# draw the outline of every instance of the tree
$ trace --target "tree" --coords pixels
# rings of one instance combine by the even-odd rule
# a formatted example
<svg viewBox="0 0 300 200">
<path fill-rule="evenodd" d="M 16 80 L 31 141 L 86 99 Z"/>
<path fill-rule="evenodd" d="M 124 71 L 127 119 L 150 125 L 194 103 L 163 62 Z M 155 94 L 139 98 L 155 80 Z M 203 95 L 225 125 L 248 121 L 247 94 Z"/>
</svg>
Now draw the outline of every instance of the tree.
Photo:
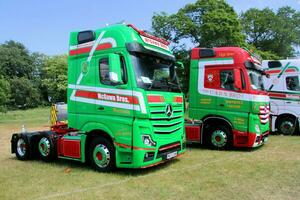
<svg viewBox="0 0 300 200">
<path fill-rule="evenodd" d="M 247 37 L 247 41 L 248 43 L 253 45 L 259 49 L 262 50 L 261 48 L 267 49 L 272 43 L 274 36 L 275 32 L 271 30 L 276 24 L 276 15 L 271 9 L 267 8 L 260 10 L 256 8 L 252 8 L 247 11 L 241 15 L 241 20 L 243 27 L 243 31 L 246 33 Z"/>
<path fill-rule="evenodd" d="M 276 15 L 278 19 L 277 20 L 277 26 L 274 27 L 275 34 L 273 46 L 273 49 L 277 49 L 276 53 L 280 56 L 284 57 L 284 58 L 293 56 L 294 52 L 293 45 L 300 45 L 300 12 L 295 10 L 290 7 L 283 7 L 278 10 Z"/>
<path fill-rule="evenodd" d="M 67 57 L 66 55 L 62 55 L 60 56 L 56 56 L 46 59 L 44 68 L 43 69 L 43 73 L 44 79 L 43 77 L 42 84 L 45 89 L 46 89 L 48 97 L 50 98 L 52 102 L 66 102 L 67 92 Z"/>
<path fill-rule="evenodd" d="M 10 80 L 11 90 L 11 105 L 16 108 L 23 108 L 21 109 L 28 108 L 32 108 L 38 106 L 40 102 L 40 95 L 39 91 L 33 84 L 30 80 L 24 77 L 20 78 L 16 77 Z"/>
<path fill-rule="evenodd" d="M 185 70 L 177 70 L 180 81 L 183 85 L 182 89 L 185 93 L 188 91 L 189 69 L 189 60 L 190 46 L 212 47 L 223 46 L 246 46 L 245 37 L 242 32 L 242 27 L 237 15 L 232 7 L 223 0 L 199 0 L 192 4 L 188 4 L 173 15 L 168 15 L 165 13 L 155 14 L 152 18 L 152 24 L 153 34 L 166 39 L 172 42 L 171 45 L 177 59 L 185 64 Z"/>
<path fill-rule="evenodd" d="M 43 74 L 44 72 L 45 63 L 48 58 L 49 57 L 45 55 L 40 53 L 35 52 L 31 54 L 31 57 L 33 61 L 33 68 L 31 80 L 33 82 L 34 86 L 35 87 L 39 89 L 41 97 L 41 103 L 39 104 L 45 104 L 47 101 L 48 103 L 48 96 L 47 89 L 44 87 L 42 79 L 46 76 Z"/>
<path fill-rule="evenodd" d="M 178 43 L 180 39 L 190 39 L 194 46 L 210 47 L 221 46 L 241 46 L 245 45 L 245 37 L 242 33 L 242 27 L 237 15 L 232 7 L 223 0 L 199 0 L 192 4 L 188 4 L 183 8 L 182 8 L 175 14 L 169 16 L 164 13 L 154 15 L 152 19 L 152 27 L 155 34 L 161 37 L 165 37 L 174 43 Z"/>
<path fill-rule="evenodd" d="M 260 10 L 255 8 L 251 8 L 241 15 L 240 19 L 243 26 L 243 30 L 247 37 L 247 42 L 252 45 L 256 47 L 259 51 L 267 51 L 276 56 L 280 58 L 284 58 L 288 57 L 293 56 L 294 51 L 293 46 L 300 45 L 300 13 L 290 7 L 283 7 L 278 9 L 276 14 L 272 9 L 267 8 Z"/>
<path fill-rule="evenodd" d="M 0 75 L 0 112 L 5 112 L 9 103 L 10 95 L 10 86 L 9 82 L 2 77 Z"/>
<path fill-rule="evenodd" d="M 28 51 L 23 44 L 11 40 L 4 43 L 4 44 L 0 45 L 0 74 L 7 78 L 20 77 L 25 77 L 30 78 L 32 74 L 33 68 L 33 60 Z"/>
</svg>

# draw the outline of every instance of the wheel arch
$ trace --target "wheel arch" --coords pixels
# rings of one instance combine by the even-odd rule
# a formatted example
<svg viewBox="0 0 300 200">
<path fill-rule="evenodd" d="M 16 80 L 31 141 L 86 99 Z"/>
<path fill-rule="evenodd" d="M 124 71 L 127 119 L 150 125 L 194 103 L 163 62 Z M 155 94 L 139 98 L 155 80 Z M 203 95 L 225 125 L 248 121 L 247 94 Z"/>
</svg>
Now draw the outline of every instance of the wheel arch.
<svg viewBox="0 0 300 200">
<path fill-rule="evenodd" d="M 281 114 L 276 117 L 275 124 L 275 126 L 276 128 L 281 119 L 282 119 L 286 117 L 291 117 L 295 119 L 299 118 L 295 115 L 290 113 L 283 113 Z"/>
<path fill-rule="evenodd" d="M 86 161 L 88 161 L 89 147 L 94 138 L 101 137 L 105 138 L 110 141 L 113 146 L 114 146 L 114 138 L 107 132 L 101 129 L 95 129 L 93 130 L 92 130 L 86 133 L 87 138 L 86 136 L 85 147 L 85 155 Z"/>
<path fill-rule="evenodd" d="M 222 124 L 223 125 L 227 126 L 232 130 L 233 130 L 233 126 L 231 122 L 226 118 L 222 116 L 214 115 L 208 115 L 210 116 L 206 116 L 202 119 L 204 127 L 209 124 L 218 123 L 218 122 Z"/>
<path fill-rule="evenodd" d="M 288 117 L 294 119 L 296 123 L 295 129 L 293 134 L 299 134 L 299 117 L 296 116 L 290 113 L 285 113 L 278 115 L 276 118 L 275 123 L 274 121 L 275 126 L 275 130 L 277 131 L 281 131 L 279 129 L 279 127 L 281 120 L 285 118 L 286 117 Z"/>
<path fill-rule="evenodd" d="M 205 116 L 202 120 L 203 124 L 203 129 L 201 137 L 202 139 L 202 143 L 208 143 L 209 138 L 209 134 L 207 133 L 209 126 L 215 124 L 222 125 L 226 125 L 224 126 L 228 127 L 232 134 L 233 134 L 233 126 L 231 122 L 226 118 L 222 116 L 214 115 L 207 115 L 209 116 Z"/>
</svg>

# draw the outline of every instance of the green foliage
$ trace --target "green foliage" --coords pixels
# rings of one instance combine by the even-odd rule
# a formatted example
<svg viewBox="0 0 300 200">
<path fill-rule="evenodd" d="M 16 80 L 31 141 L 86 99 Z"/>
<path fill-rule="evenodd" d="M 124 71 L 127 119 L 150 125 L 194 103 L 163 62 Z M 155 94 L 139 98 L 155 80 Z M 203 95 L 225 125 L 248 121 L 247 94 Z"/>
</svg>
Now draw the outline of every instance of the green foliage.
<svg viewBox="0 0 300 200">
<path fill-rule="evenodd" d="M 155 32 L 154 34 L 165 39 L 169 41 L 177 42 L 177 38 L 175 38 L 176 36 L 173 32 L 174 28 L 173 26 L 174 22 L 173 21 L 172 22 L 173 18 L 168 16 L 165 12 L 163 12 L 159 14 L 154 14 L 154 16 L 152 18 L 152 28 Z"/>
<path fill-rule="evenodd" d="M 23 44 L 13 41 L 8 41 L 0 45 L 0 112 L 5 111 L 7 107 L 12 109 L 19 108 L 25 109 L 26 108 L 31 108 L 48 103 L 48 96 L 52 97 L 53 102 L 66 100 L 67 72 L 67 56 L 55 56 L 51 58 L 43 54 L 37 53 L 30 53 Z"/>
<path fill-rule="evenodd" d="M 181 86 L 182 91 L 186 94 L 187 94 L 189 87 L 189 81 L 190 63 L 190 52 L 185 50 L 185 49 L 180 48 L 182 49 L 177 49 L 174 51 L 175 57 L 176 55 L 177 61 L 178 61 L 182 62 L 184 66 L 184 69 L 176 69 L 176 72 L 179 79 L 179 82 Z"/>
<path fill-rule="evenodd" d="M 31 74 L 33 70 L 33 61 L 29 54 L 28 50 L 27 50 L 23 44 L 13 41 L 8 41 L 6 42 L 0 46 L 0 75 L 4 75 L 3 76 L 8 78 L 19 77 L 25 77 L 30 78 L 32 74 Z"/>
<path fill-rule="evenodd" d="M 51 99 L 51 102 L 66 102 L 67 82 L 67 58 L 66 54 L 61 56 L 56 56 L 46 59 L 43 70 L 43 74 L 44 78 L 43 77 L 42 84 L 45 89 L 46 89 L 48 97 Z"/>
<path fill-rule="evenodd" d="M 177 59 L 185 64 L 185 70 L 178 69 L 177 73 L 182 84 L 182 90 L 187 94 L 189 81 L 189 56 L 190 50 L 187 46 L 188 41 L 191 41 L 192 46 L 210 47 L 223 46 L 246 46 L 245 37 L 242 32 L 242 27 L 237 15 L 232 7 L 223 0 L 199 0 L 192 4 L 188 4 L 179 10 L 176 14 L 168 15 L 165 13 L 155 14 L 152 18 L 152 28 L 155 35 L 162 37 L 172 42 L 174 52 Z"/>
<path fill-rule="evenodd" d="M 30 108 L 37 107 L 41 101 L 39 90 L 36 88 L 30 80 L 24 77 L 20 78 L 16 77 L 10 80 L 11 90 L 11 105 L 16 108 Z"/>
<path fill-rule="evenodd" d="M 2 77 L 0 75 L 0 112 L 5 112 L 7 108 L 8 102 L 9 104 L 10 94 L 10 86 L 9 82 Z"/>
<path fill-rule="evenodd" d="M 241 15 L 240 19 L 243 26 L 244 31 L 247 36 L 247 42 L 255 47 L 262 52 L 266 51 L 280 58 L 284 58 L 293 56 L 294 50 L 292 45 L 300 45 L 300 13 L 290 7 L 283 7 L 278 9 L 277 13 L 270 9 L 266 8 L 261 10 L 254 8 L 250 9 Z M 262 54 L 268 54 L 267 52 Z"/>
<path fill-rule="evenodd" d="M 190 39 L 194 46 L 212 47 L 219 46 L 240 46 L 245 44 L 244 40 L 245 38 L 242 32 L 242 27 L 238 19 L 238 16 L 230 5 L 223 0 L 199 0 L 192 4 L 187 4 L 184 8 L 180 9 L 177 13 L 169 16 L 165 13 L 159 14 L 155 14 L 152 19 L 152 27 L 156 35 L 163 37 L 175 43 L 178 43 L 180 39 L 184 39 L 186 38 Z"/>
<path fill-rule="evenodd" d="M 40 53 L 35 52 L 31 54 L 31 57 L 33 61 L 33 68 L 31 80 L 36 88 L 38 88 L 40 92 L 42 98 L 40 104 L 43 104 L 48 103 L 48 98 L 47 89 L 43 86 L 42 81 L 44 77 L 43 71 L 45 63 L 48 58 L 49 57 L 45 55 Z"/>
<path fill-rule="evenodd" d="M 281 58 L 273 52 L 269 51 L 263 51 L 258 49 L 253 45 L 249 44 L 245 44 L 247 45 L 243 47 L 247 48 L 250 52 L 252 52 L 258 55 L 264 60 L 277 60 Z"/>
</svg>

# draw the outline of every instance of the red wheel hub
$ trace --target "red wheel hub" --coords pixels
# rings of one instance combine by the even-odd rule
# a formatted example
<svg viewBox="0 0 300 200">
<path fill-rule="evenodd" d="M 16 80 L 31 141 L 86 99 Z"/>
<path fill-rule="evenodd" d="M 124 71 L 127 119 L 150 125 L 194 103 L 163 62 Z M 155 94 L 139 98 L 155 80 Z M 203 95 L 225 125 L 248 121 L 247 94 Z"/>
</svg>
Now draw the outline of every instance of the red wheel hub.
<svg viewBox="0 0 300 200">
<path fill-rule="evenodd" d="M 285 130 L 286 129 L 289 129 L 289 125 L 285 124 L 287 125 L 284 125 Z"/>
<path fill-rule="evenodd" d="M 43 150 L 44 150 L 45 147 L 44 144 L 41 144 L 42 151 Z"/>
<path fill-rule="evenodd" d="M 99 152 L 97 152 L 96 156 L 98 160 L 102 160 L 102 154 Z"/>
<path fill-rule="evenodd" d="M 217 142 L 220 142 L 221 140 L 220 136 L 216 136 L 215 139 Z"/>
</svg>

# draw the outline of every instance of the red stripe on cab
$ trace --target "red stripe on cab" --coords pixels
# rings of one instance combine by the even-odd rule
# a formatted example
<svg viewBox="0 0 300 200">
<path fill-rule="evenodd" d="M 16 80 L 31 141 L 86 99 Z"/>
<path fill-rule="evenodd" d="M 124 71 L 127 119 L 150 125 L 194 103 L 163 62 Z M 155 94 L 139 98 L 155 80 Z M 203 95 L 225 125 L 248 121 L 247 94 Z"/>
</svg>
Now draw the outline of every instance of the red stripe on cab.
<svg viewBox="0 0 300 200">
<path fill-rule="evenodd" d="M 96 99 L 98 98 L 98 94 L 95 92 L 86 91 L 82 90 L 77 90 L 75 96 L 80 97 L 89 98 Z"/>
<path fill-rule="evenodd" d="M 71 50 L 70 49 L 69 55 L 71 56 L 79 54 L 82 54 L 90 52 L 91 48 L 92 47 L 86 47 L 84 48 L 77 49 Z"/>
<path fill-rule="evenodd" d="M 182 103 L 183 102 L 183 98 L 179 96 L 175 97 L 174 98 L 174 102 L 178 103 Z"/>
<path fill-rule="evenodd" d="M 149 103 L 153 103 L 164 102 L 165 101 L 163 96 L 152 95 L 150 96 L 151 95 L 147 96 L 148 100 Z"/>
<path fill-rule="evenodd" d="M 72 50 L 69 51 L 69 55 L 71 56 L 80 54 L 89 53 L 91 51 L 92 47 L 93 46 L 88 46 L 90 47 L 86 47 Z M 104 44 L 99 44 L 96 48 L 96 50 L 102 50 L 112 48 L 112 44 L 110 43 L 102 43 Z"/>
<path fill-rule="evenodd" d="M 286 96 L 286 94 L 275 93 L 271 93 L 270 91 L 269 96 L 274 97 L 278 97 L 285 98 Z"/>
</svg>

